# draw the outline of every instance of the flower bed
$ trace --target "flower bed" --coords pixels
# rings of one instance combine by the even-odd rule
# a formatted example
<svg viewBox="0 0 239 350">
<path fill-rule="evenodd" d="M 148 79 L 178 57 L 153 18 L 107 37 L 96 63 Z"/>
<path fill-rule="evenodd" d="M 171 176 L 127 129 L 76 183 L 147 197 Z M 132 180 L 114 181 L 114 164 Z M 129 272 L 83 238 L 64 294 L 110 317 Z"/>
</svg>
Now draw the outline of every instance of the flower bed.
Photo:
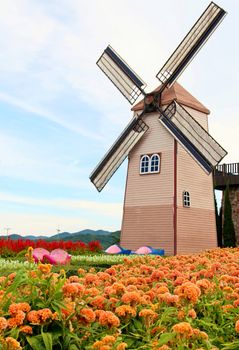
<svg viewBox="0 0 239 350">
<path fill-rule="evenodd" d="M 217 249 L 197 255 L 162 258 L 158 257 L 143 257 L 125 258 L 123 264 L 119 264 L 97 273 L 92 269 L 88 272 L 80 268 L 77 275 L 66 278 L 64 269 L 58 274 L 51 272 L 51 265 L 41 264 L 37 266 L 29 264 L 19 273 L 0 278 L 0 349 L 67 350 L 87 349 L 106 350 L 141 349 L 152 350 L 184 350 L 188 349 L 199 350 L 206 349 L 211 350 L 221 349 L 226 350 L 239 349 L 239 315 L 238 311 L 239 299 L 239 249 Z"/>
<path fill-rule="evenodd" d="M 63 241 L 61 240 L 57 241 L 37 240 L 35 241 L 31 240 L 27 240 L 21 239 L 15 240 L 0 238 L 0 255 L 7 256 L 11 256 L 15 254 L 25 250 L 29 247 L 38 248 L 43 248 L 48 250 L 61 249 L 65 250 L 71 254 L 81 253 L 94 252 L 94 253 L 99 251 L 102 249 L 101 245 L 99 241 L 92 241 L 87 244 L 83 242 L 79 241 L 75 242 L 69 241 Z"/>
</svg>

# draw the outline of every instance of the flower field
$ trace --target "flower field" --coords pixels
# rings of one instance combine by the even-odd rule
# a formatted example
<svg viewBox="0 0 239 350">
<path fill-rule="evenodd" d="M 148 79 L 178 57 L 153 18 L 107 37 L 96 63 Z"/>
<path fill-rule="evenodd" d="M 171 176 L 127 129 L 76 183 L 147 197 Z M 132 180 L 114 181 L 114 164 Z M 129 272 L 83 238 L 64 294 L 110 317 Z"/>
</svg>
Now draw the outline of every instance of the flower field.
<svg viewBox="0 0 239 350">
<path fill-rule="evenodd" d="M 27 239 L 28 240 L 21 239 L 15 240 L 0 238 L 0 255 L 13 255 L 27 249 L 28 247 L 39 248 L 43 248 L 48 250 L 52 250 L 60 248 L 61 249 L 66 250 L 71 254 L 76 252 L 78 253 L 97 252 L 102 249 L 100 242 L 96 241 L 89 242 L 88 244 L 80 241 L 74 242 L 70 241 L 61 241 L 63 240 L 55 241 L 49 241 L 41 239 L 42 240 L 35 240 L 35 241 Z"/>
<path fill-rule="evenodd" d="M 67 278 L 64 269 L 57 273 L 52 272 L 51 265 L 26 263 L 20 273 L 12 273 L 6 277 L 0 277 L 0 349 L 5 350 L 19 349 L 48 350 L 74 350 L 81 349 L 112 350 L 137 349 L 155 350 L 184 349 L 200 350 L 204 349 L 213 350 L 219 349 L 228 350 L 239 349 L 239 249 L 218 249 L 195 255 L 169 257 L 165 258 L 154 256 L 124 258 L 124 262 L 98 272 L 93 268 L 88 271 L 79 267 L 77 275 Z"/>
</svg>

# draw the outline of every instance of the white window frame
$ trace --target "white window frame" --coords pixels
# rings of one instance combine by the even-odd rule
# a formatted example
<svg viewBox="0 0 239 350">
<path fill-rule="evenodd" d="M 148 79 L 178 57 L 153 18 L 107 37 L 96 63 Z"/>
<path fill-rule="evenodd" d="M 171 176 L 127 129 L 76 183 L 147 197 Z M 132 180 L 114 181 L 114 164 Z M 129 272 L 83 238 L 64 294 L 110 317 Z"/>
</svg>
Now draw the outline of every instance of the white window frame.
<svg viewBox="0 0 239 350">
<path fill-rule="evenodd" d="M 190 192 L 185 190 L 184 192 L 183 190 L 183 205 L 185 208 L 189 208 L 191 205 L 191 203 Z"/>
<path fill-rule="evenodd" d="M 154 154 L 150 157 L 150 174 L 151 173 L 159 173 L 160 171 L 160 162 L 161 158 L 160 160 L 160 155 L 156 153 Z M 152 159 L 153 157 L 157 157 L 158 161 L 158 166 L 157 170 L 153 170 L 152 172 L 151 168 L 152 164 L 151 163 L 152 163 Z M 155 169 L 155 166 L 154 167 Z"/>
<path fill-rule="evenodd" d="M 150 171 L 151 162 L 150 160 L 150 156 L 149 156 L 146 154 L 145 154 L 141 156 L 140 163 L 140 174 L 148 174 Z M 142 171 L 143 168 L 145 168 L 145 164 L 144 167 L 142 165 L 144 158 L 147 158 L 148 162 L 148 171 Z"/>
<path fill-rule="evenodd" d="M 158 173 L 160 172 L 161 160 L 161 155 L 157 153 L 155 153 L 151 155 L 147 154 L 142 155 L 140 159 L 140 163 L 139 170 L 141 175 L 147 174 L 151 174 Z M 153 157 L 157 157 L 158 161 L 158 166 L 157 170 L 151 171 L 151 162 Z M 145 164 L 143 168 L 143 166 L 142 167 L 143 159 L 145 163 L 145 157 L 147 158 L 148 162 L 148 171 L 142 171 L 142 169 L 145 168 Z"/>
</svg>

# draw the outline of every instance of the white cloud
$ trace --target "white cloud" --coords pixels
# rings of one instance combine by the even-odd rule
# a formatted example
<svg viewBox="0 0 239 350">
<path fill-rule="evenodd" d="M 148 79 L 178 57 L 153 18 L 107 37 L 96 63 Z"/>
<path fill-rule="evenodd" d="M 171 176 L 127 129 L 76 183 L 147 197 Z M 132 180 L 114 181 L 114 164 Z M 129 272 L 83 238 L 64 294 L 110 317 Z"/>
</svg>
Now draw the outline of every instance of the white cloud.
<svg viewBox="0 0 239 350">
<path fill-rule="evenodd" d="M 122 211 L 122 204 L 118 203 L 105 203 L 87 200 L 79 200 L 58 198 L 54 199 L 44 198 L 36 198 L 21 196 L 14 195 L 10 193 L 0 192 L 0 200 L 13 203 L 17 203 L 32 206 L 36 206 L 49 207 L 63 209 L 67 210 L 67 211 L 75 209 L 80 209 L 89 210 L 99 215 L 101 215 L 118 218 Z"/>
<path fill-rule="evenodd" d="M 9 212 L 1 211 L 0 216 L 1 227 L 0 230 L 10 226 L 11 232 L 15 233 L 52 235 L 58 226 L 63 231 L 75 232 L 84 228 L 114 230 L 118 229 L 120 224 L 122 213 L 122 204 L 118 203 L 105 203 L 87 200 L 86 201 L 69 199 L 53 198 L 52 199 L 46 198 L 45 199 L 25 196 L 19 196 L 4 192 L 0 192 L 0 199 L 1 203 L 7 203 L 23 205 L 25 206 L 25 213 L 19 213 L 13 209 Z M 45 210 L 49 209 L 57 213 L 59 210 L 63 210 L 65 214 L 50 214 L 42 213 L 42 207 Z M 38 209 L 38 214 L 32 213 L 32 208 L 35 207 Z M 27 206 L 31 207 L 31 212 L 28 214 Z"/>
</svg>

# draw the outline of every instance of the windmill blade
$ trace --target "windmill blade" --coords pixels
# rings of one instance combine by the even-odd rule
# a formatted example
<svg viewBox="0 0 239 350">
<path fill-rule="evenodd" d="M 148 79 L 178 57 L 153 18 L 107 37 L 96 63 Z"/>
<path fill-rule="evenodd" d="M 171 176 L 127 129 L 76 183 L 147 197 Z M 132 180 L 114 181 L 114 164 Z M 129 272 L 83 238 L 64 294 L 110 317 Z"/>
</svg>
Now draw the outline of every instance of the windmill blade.
<svg viewBox="0 0 239 350">
<path fill-rule="evenodd" d="M 97 64 L 99 67 L 113 83 L 132 105 L 135 102 L 141 93 L 145 95 L 144 89 L 146 85 L 143 81 L 127 64 L 109 45 L 103 53 L 97 62 Z"/>
<path fill-rule="evenodd" d="M 177 48 L 173 53 L 165 64 L 160 70 L 156 76 L 162 84 L 162 91 L 164 87 L 172 85 L 174 81 L 178 78 L 196 54 L 201 48 L 205 43 L 216 28 L 225 16 L 226 12 L 212 1 L 207 8 L 182 41 Z"/>
<path fill-rule="evenodd" d="M 93 183 L 99 192 L 100 192 L 115 172 L 123 162 L 128 155 L 131 150 L 141 138 L 145 133 L 148 129 L 148 127 L 141 118 L 143 112 L 138 118 L 134 117 L 130 123 L 127 126 L 101 161 L 96 167 L 90 175 L 90 179 Z"/>
<path fill-rule="evenodd" d="M 174 101 L 161 113 L 160 118 L 161 121 L 186 149 L 206 171 L 210 173 L 214 167 L 218 164 L 227 153 L 213 137 L 190 115 L 181 105 Z"/>
</svg>

